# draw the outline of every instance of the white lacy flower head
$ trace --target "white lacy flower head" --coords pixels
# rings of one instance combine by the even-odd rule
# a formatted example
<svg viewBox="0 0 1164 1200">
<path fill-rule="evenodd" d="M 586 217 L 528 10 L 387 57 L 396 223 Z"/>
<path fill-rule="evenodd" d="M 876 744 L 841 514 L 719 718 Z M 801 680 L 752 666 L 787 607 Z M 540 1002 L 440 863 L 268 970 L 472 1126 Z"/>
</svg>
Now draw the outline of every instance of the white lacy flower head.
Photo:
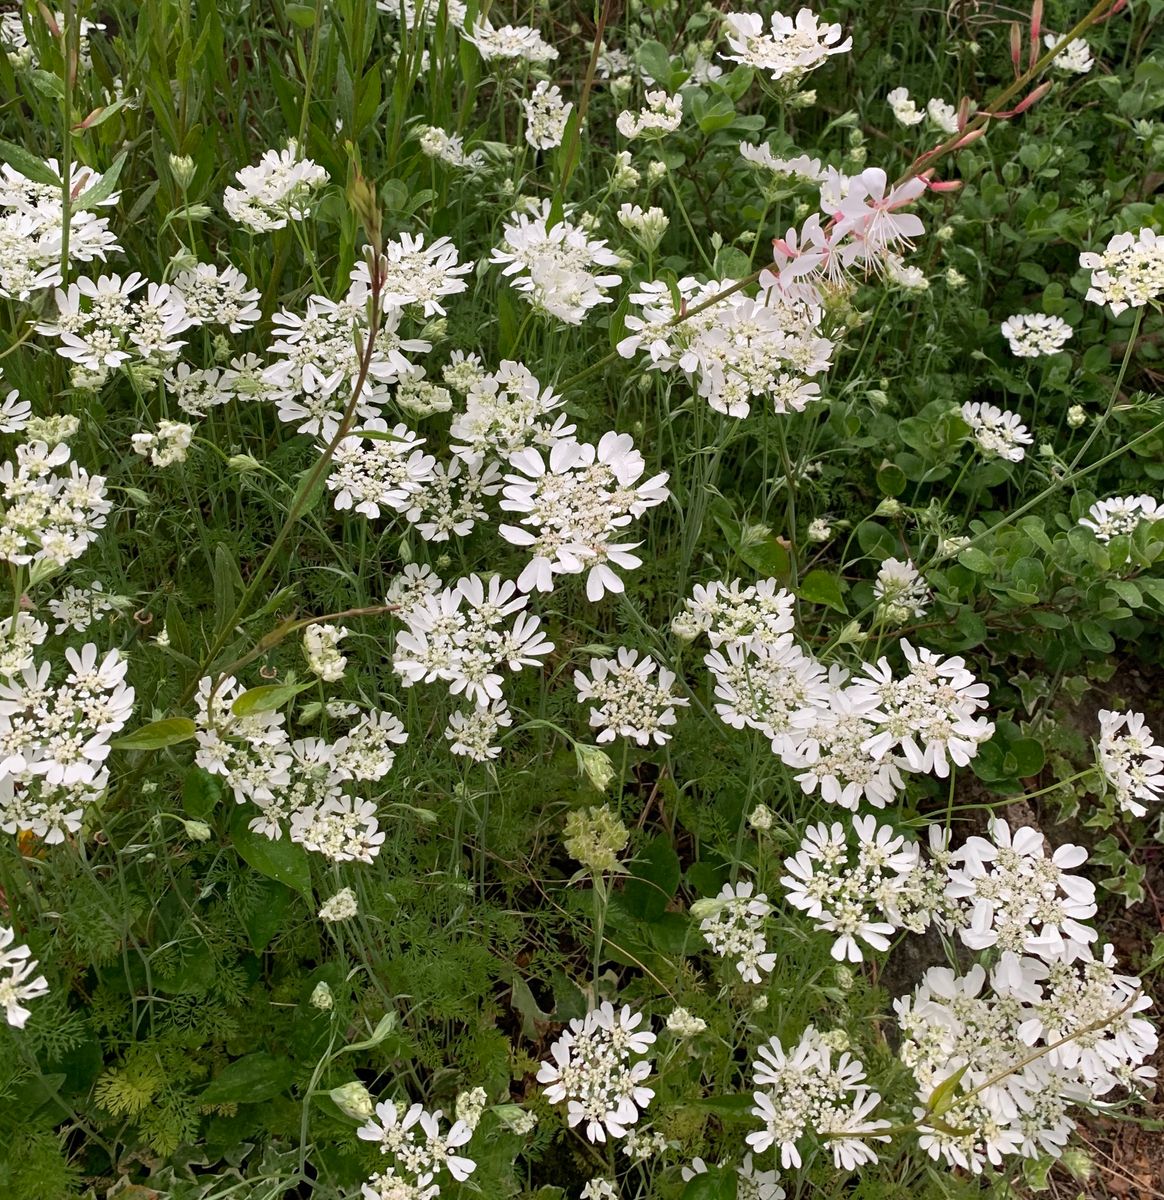
<svg viewBox="0 0 1164 1200">
<path fill-rule="evenodd" d="M 540 619 L 525 612 L 528 599 L 513 582 L 491 577 L 487 586 L 477 575 L 461 578 L 456 585 L 424 597 L 399 615 L 408 627 L 397 634 L 394 668 L 406 687 L 419 682 L 446 681 L 453 696 L 462 694 L 481 706 L 502 699 L 500 668 L 506 664 L 513 673 L 525 666 L 540 666 L 540 660 L 555 648 L 540 631 Z"/>
<path fill-rule="evenodd" d="M 778 1145 L 783 1169 L 802 1166 L 801 1147 L 807 1138 L 828 1133 L 827 1146 L 832 1152 L 836 1169 L 851 1170 L 878 1160 L 870 1141 L 889 1141 L 887 1136 L 874 1132 L 889 1126 L 889 1122 L 870 1117 L 882 1097 L 866 1087 L 864 1067 L 847 1052 L 841 1052 L 834 1065 L 832 1048 L 811 1024 L 789 1053 L 775 1037 L 760 1048 L 753 1066 L 755 1093 L 751 1114 L 762 1121 L 762 1128 L 747 1134 L 746 1142 L 757 1154 Z M 861 1138 L 844 1137 L 845 1133 L 859 1130 L 867 1135 Z"/>
<path fill-rule="evenodd" d="M 406 519 L 415 526 L 424 540 L 432 542 L 448 542 L 451 536 L 465 537 L 473 530 L 477 522 L 487 517 L 487 511 L 482 502 L 482 498 L 494 496 L 502 487 L 500 468 L 496 462 L 484 463 L 480 455 L 468 454 L 453 459 L 447 464 L 436 463 L 429 478 L 421 483 L 411 495 L 410 506 L 405 513 Z"/>
<path fill-rule="evenodd" d="M 501 747 L 495 742 L 501 729 L 512 725 L 513 720 L 505 700 L 492 700 L 485 704 L 478 704 L 467 710 L 454 711 L 450 716 L 445 731 L 445 737 L 450 743 L 450 752 L 477 762 L 483 762 L 494 759 L 500 754 Z"/>
<path fill-rule="evenodd" d="M 31 1011 L 24 1006 L 24 1002 L 42 997 L 50 991 L 44 975 L 33 977 L 38 965 L 27 945 L 14 946 L 16 932 L 11 928 L 0 924 L 0 1007 L 4 1010 L 7 1023 L 16 1028 L 23 1028 Z"/>
<path fill-rule="evenodd" d="M 628 202 L 621 205 L 617 214 L 619 222 L 635 239 L 646 253 L 654 253 L 658 248 L 669 225 L 669 219 L 662 209 L 654 205 L 645 210 L 639 205 L 633 205 Z"/>
<path fill-rule="evenodd" d="M 358 914 L 358 902 L 354 892 L 350 887 L 345 887 L 336 893 L 321 906 L 318 913 L 318 918 L 327 923 L 337 923 L 350 919 Z"/>
<path fill-rule="evenodd" d="M 1098 761 L 1104 777 L 1113 790 L 1117 804 L 1121 811 L 1137 817 L 1144 817 L 1148 810 L 1145 803 L 1155 803 L 1164 799 L 1164 746 L 1156 745 L 1153 734 L 1142 713 L 1131 711 L 1121 712 L 1100 709 L 1098 716 L 1100 731 L 1098 746 Z"/>
<path fill-rule="evenodd" d="M 386 598 L 386 604 L 397 606 L 400 611 L 406 611 L 425 597 L 432 595 L 442 590 L 443 582 L 430 566 L 419 564 L 409 564 L 391 581 Z"/>
<path fill-rule="evenodd" d="M 506 474 L 501 509 L 519 515 L 519 525 L 500 525 L 499 532 L 507 542 L 529 549 L 533 556 L 516 581 L 521 591 L 552 591 L 555 576 L 586 573 L 586 598 L 595 603 L 608 592 L 621 593 L 626 586 L 614 568 L 635 569 L 643 561 L 632 552 L 641 543 L 617 541 L 632 522 L 668 498 L 667 473 L 660 473 L 640 482 L 647 468 L 630 435 L 609 431 L 595 445 L 568 439 L 556 441 L 545 455 L 534 447 L 510 455 L 511 474 Z"/>
<path fill-rule="evenodd" d="M 734 884 L 725 883 L 716 898 L 697 902 L 693 907 L 693 914 L 700 917 L 700 933 L 716 955 L 733 960 L 742 980 L 758 985 L 761 981 L 761 972 L 766 974 L 773 969 L 777 956 L 768 950 L 763 926 L 772 908 L 763 892 L 753 896 L 754 886 L 750 881 Z"/>
<path fill-rule="evenodd" d="M 812 719 L 810 709 L 827 703 L 830 693 L 827 674 L 823 666 L 789 639 L 776 644 L 728 642 L 721 649 L 709 652 L 704 659 L 712 678 L 718 717 L 734 729 L 750 728 L 759 731 L 772 741 L 775 753 L 783 744 L 782 738 Z"/>
<path fill-rule="evenodd" d="M 413 507 L 415 497 L 433 478 L 436 465 L 434 457 L 423 452 L 424 439 L 416 435 L 402 422 L 389 431 L 384 420 L 374 419 L 363 423 L 362 432 L 345 436 L 335 449 L 326 485 L 334 494 L 334 505 L 338 511 L 350 510 L 372 519 L 380 518 L 382 509 L 403 514 Z"/>
<path fill-rule="evenodd" d="M 765 399 L 777 413 L 802 410 L 819 396 L 819 385 L 809 381 L 829 368 L 835 343 L 819 334 L 823 312 L 820 307 L 770 291 L 754 298 L 737 291 L 677 324 L 677 319 L 734 286 L 737 281 L 725 279 L 703 284 L 687 276 L 672 286 L 662 280 L 645 283 L 629 299 L 643 314 L 628 313 L 625 318 L 626 335 L 616 347 L 624 359 L 644 351 L 653 370 L 681 370 L 694 379 L 698 393 L 715 411 L 737 418 L 748 416 L 752 399 Z"/>
<path fill-rule="evenodd" d="M 124 681 L 129 663 L 117 649 L 101 655 L 96 645 L 90 642 L 79 649 L 66 648 L 63 655 L 68 669 L 62 681 L 53 685 L 54 663 L 32 661 L 0 682 L 0 829 L 13 834 L 29 831 L 51 845 L 80 830 L 84 808 L 102 796 L 109 779 L 104 763 L 110 754 L 110 739 L 125 727 L 132 713 L 135 693 Z M 25 628 L 33 640 L 39 631 Z"/>
<path fill-rule="evenodd" d="M 786 1192 L 778 1183 L 778 1175 L 776 1171 L 757 1171 L 754 1166 L 752 1153 L 748 1152 L 736 1167 L 736 1192 L 737 1200 L 785 1200 Z M 689 1167 L 685 1166 L 681 1168 L 681 1176 L 684 1181 L 689 1181 L 697 1176 L 708 1172 L 708 1166 L 702 1158 L 695 1157 Z"/>
<path fill-rule="evenodd" d="M 356 1131 L 360 1139 L 379 1144 L 382 1154 L 392 1156 L 396 1170 L 423 1190 L 445 1171 L 457 1182 L 465 1182 L 476 1168 L 476 1161 L 456 1152 L 471 1140 L 472 1131 L 463 1120 L 455 1120 L 447 1130 L 442 1130 L 443 1111 L 429 1111 L 416 1103 L 406 1109 L 388 1100 L 375 1105 L 375 1115 Z"/>
<path fill-rule="evenodd" d="M 886 618 L 899 623 L 924 616 L 932 595 L 924 578 L 911 560 L 902 561 L 890 558 L 883 561 L 878 571 L 874 586 L 874 594 Z"/>
<path fill-rule="evenodd" d="M 63 247 L 64 215 L 62 203 L 63 183 L 48 185 L 29 179 L 8 163 L 0 167 L 0 297 L 26 301 L 32 294 L 61 284 L 61 259 Z M 86 203 L 86 195 L 102 184 L 102 176 L 88 167 L 74 162 L 69 171 L 70 196 L 68 262 L 73 263 L 105 261 L 107 253 L 122 250 L 114 234 L 109 230 L 107 217 L 97 215 L 95 208 L 117 205 L 121 194 L 115 190 L 103 199 Z M 43 165 L 53 176 L 60 177 L 60 163 L 51 158 Z"/>
<path fill-rule="evenodd" d="M 1164 239 L 1149 228 L 1142 228 L 1137 233 L 1127 232 L 1114 235 L 1102 252 L 1084 252 L 1079 257 L 1080 266 L 1092 272 L 1086 299 L 1095 303 L 1110 305 L 1112 313 L 1117 316 L 1130 307 L 1142 307 L 1164 294 Z"/>
<path fill-rule="evenodd" d="M 1098 501 L 1089 508 L 1087 515 L 1079 520 L 1079 525 L 1092 530 L 1099 541 L 1106 542 L 1117 536 L 1131 536 L 1142 521 L 1152 521 L 1164 518 L 1164 506 L 1152 496 L 1144 494 L 1139 496 L 1113 497 Z"/>
<path fill-rule="evenodd" d="M 564 101 L 559 88 L 543 80 L 538 82 L 530 96 L 522 101 L 526 120 L 525 139 L 528 144 L 538 150 L 549 150 L 561 144 L 574 104 Z"/>
<path fill-rule="evenodd" d="M 414 235 L 405 232 L 385 243 L 378 269 L 381 277 L 381 304 L 387 308 L 402 308 L 420 304 L 424 318 L 447 314 L 442 302 L 444 297 L 464 293 L 469 285 L 463 277 L 473 270 L 473 262 L 459 263 L 457 248 L 448 237 L 440 237 L 426 246 L 424 234 Z M 368 264 L 363 259 L 355 265 L 350 276 L 352 287 L 350 298 L 361 304 L 366 304 L 371 288 Z M 426 351 L 432 347 L 425 342 L 422 350 Z"/>
<path fill-rule="evenodd" d="M 821 177 L 821 160 L 802 155 L 789 159 L 776 157 L 767 142 L 756 145 L 741 141 L 739 148 L 740 156 L 752 166 L 767 172 L 777 177 L 807 182 L 818 182 Z"/>
<path fill-rule="evenodd" d="M 185 461 L 194 435 L 194 427 L 190 424 L 161 419 L 155 432 L 144 432 L 132 435 L 131 440 L 133 451 L 143 457 L 148 457 L 154 466 L 163 468 Z"/>
<path fill-rule="evenodd" d="M 190 318 L 199 325 L 222 325 L 231 333 L 239 333 L 254 326 L 261 317 L 260 301 L 261 293 L 259 289 L 249 287 L 247 277 L 231 265 L 221 268 L 208 263 L 199 263 L 180 272 L 173 281 L 174 289 L 180 296 Z"/>
<path fill-rule="evenodd" d="M 636 112 L 627 110 L 620 113 L 616 119 L 616 128 L 622 136 L 631 141 L 641 138 L 657 139 L 677 130 L 682 122 L 683 102 L 681 94 L 669 95 L 664 89 L 646 92 L 646 107 Z"/>
<path fill-rule="evenodd" d="M 1094 59 L 1088 44 L 1082 37 L 1070 41 L 1053 59 L 1053 66 L 1065 72 L 1076 74 L 1087 74 L 1094 65 Z M 1062 39 L 1060 35 L 1046 32 L 1043 39 L 1044 45 L 1048 51 L 1057 46 Z"/>
<path fill-rule="evenodd" d="M 93 476 L 72 461 L 70 449 L 62 443 L 51 448 L 44 442 L 34 441 L 16 446 L 16 461 L 0 463 L 0 560 L 31 567 L 31 579 L 41 580 L 80 556 L 96 539 L 112 508 L 102 476 Z"/>
<path fill-rule="evenodd" d="M 394 18 L 402 18 L 411 30 L 435 27 L 443 10 L 449 29 L 462 29 L 467 16 L 467 5 L 460 0 L 377 0 L 376 8 Z"/>
<path fill-rule="evenodd" d="M 1095 886 L 1087 879 L 1068 872 L 1088 861 L 1085 848 L 1065 843 L 1047 855 L 1041 831 L 1024 826 L 1013 833 L 1003 818 L 993 818 L 989 823 L 990 839 L 974 836 L 953 853 L 946 895 L 962 907 L 961 939 L 970 949 L 981 950 L 991 947 L 1041 956 L 1061 952 L 1067 940 L 1084 945 L 1097 939 L 1096 930 L 1080 923 L 1096 915 Z"/>
<path fill-rule="evenodd" d="M 654 1096 L 654 1090 L 644 1085 L 652 1070 L 647 1054 L 656 1037 L 649 1027 L 640 1029 L 644 1017 L 624 1005 L 618 1013 L 608 1000 L 587 1013 L 584 1018 L 575 1018 L 550 1048 L 551 1059 L 540 1064 L 536 1080 L 546 1086 L 544 1095 L 549 1103 L 567 1102 L 567 1123 L 573 1128 L 585 1122 L 585 1136 L 592 1142 L 624 1137 Z"/>
<path fill-rule="evenodd" d="M 934 774 L 947 779 L 951 765 L 966 766 L 977 754 L 979 745 L 993 736 L 994 724 L 973 714 L 987 705 L 988 691 L 966 668 L 962 657 L 943 658 L 924 647 L 915 648 L 905 638 L 899 643 L 906 660 L 906 674 L 896 679 L 887 658 L 881 658 L 875 666 L 869 666 L 851 684 L 854 699 L 861 701 L 874 700 L 877 706 L 864 715 L 878 730 L 863 746 L 875 759 L 898 749 L 902 770 Z"/>
<path fill-rule="evenodd" d="M 699 1035 L 707 1029 L 707 1022 L 691 1013 L 686 1008 L 677 1007 L 668 1016 L 666 1020 L 666 1029 L 680 1039 L 688 1039 Z"/>
<path fill-rule="evenodd" d="M 896 120 L 904 126 L 911 127 L 920 124 L 925 118 L 926 114 L 923 110 L 919 110 L 905 87 L 898 87 L 889 92 L 886 99 Z"/>
<path fill-rule="evenodd" d="M 342 678 L 347 664 L 347 659 L 338 649 L 339 643 L 351 632 L 344 626 L 313 623 L 305 627 L 303 634 L 303 651 L 309 669 L 324 682 L 335 682 Z"/>
<path fill-rule="evenodd" d="M 32 416 L 32 407 L 29 401 L 21 400 L 17 390 L 13 389 L 5 396 L 0 392 L 0 434 L 14 434 L 25 430 Z M 0 381 L 3 377 L 3 372 L 0 368 Z M 44 438 L 32 440 L 49 440 Z"/>
<path fill-rule="evenodd" d="M 490 262 L 504 266 L 502 274 L 509 278 L 513 287 L 526 296 L 535 309 L 567 324 L 579 325 L 593 307 L 611 302 L 606 290 L 622 281 L 615 273 L 596 273 L 596 269 L 620 266 L 622 261 L 603 240 L 591 239 L 581 225 L 572 222 L 568 213 L 550 227 L 551 201 L 546 199 L 535 205 L 532 212 L 514 212 L 502 231 L 502 245 L 492 251 Z"/>
<path fill-rule="evenodd" d="M 639 745 L 663 744 L 671 738 L 670 727 L 676 723 L 675 707 L 687 707 L 689 699 L 673 694 L 674 673 L 656 664 L 650 656 L 640 658 L 637 650 L 619 647 L 616 659 L 590 658 L 590 676 L 578 670 L 573 675 L 579 703 L 590 704 L 589 723 L 591 728 L 602 730 L 597 736 L 598 743 L 612 742 L 617 736 L 632 739 Z"/>
<path fill-rule="evenodd" d="M 819 793 L 823 801 L 856 812 L 863 802 L 881 810 L 895 801 L 904 787 L 899 756 L 887 752 L 876 758 L 864 746 L 877 732 L 876 718 L 870 716 L 877 708 L 877 700 L 868 694 L 844 686 L 844 677 L 835 671 L 830 674 L 828 695 L 801 712 L 788 732 L 774 743 L 773 750 L 786 765 L 800 772 L 794 777 L 806 794 Z"/>
<path fill-rule="evenodd" d="M 117 369 L 129 363 L 141 362 L 154 367 L 165 367 L 174 361 L 185 342 L 178 336 L 196 323 L 186 310 L 181 294 L 170 284 L 149 283 L 136 271 L 123 279 L 117 275 L 102 276 L 97 279 L 83 278 L 55 292 L 57 311 L 55 320 L 37 323 L 36 332 L 59 339 L 57 353 L 88 371 L 99 372 Z M 145 294 L 137 294 L 144 285 Z"/>
<path fill-rule="evenodd" d="M 618 1191 L 614 1181 L 601 1177 L 595 1177 L 585 1184 L 580 1193 L 580 1200 L 618 1200 Z"/>
<path fill-rule="evenodd" d="M 465 369 L 465 410 L 452 418 L 450 437 L 454 453 L 466 459 L 488 455 L 507 459 L 518 451 L 534 446 L 549 447 L 560 440 L 569 438 L 577 429 L 558 411 L 565 401 L 549 387 L 543 388 L 535 376 L 522 363 L 504 359 L 495 373 L 486 372 L 475 362 L 472 378 Z"/>
<path fill-rule="evenodd" d="M 1032 358 L 1053 354 L 1059 351 L 1073 335 L 1073 329 L 1060 317 L 1044 314 L 1016 314 L 1003 321 L 1000 329 L 1008 344 L 1014 356 Z"/>
<path fill-rule="evenodd" d="M 466 33 L 466 39 L 473 44 L 486 62 L 497 60 L 508 61 L 519 60 L 532 64 L 542 64 L 559 58 L 559 51 L 543 39 L 539 31 L 531 27 L 507 25 L 495 28 L 486 20 L 477 18 L 470 33 Z"/>
<path fill-rule="evenodd" d="M 926 104 L 926 115 L 932 124 L 942 132 L 952 134 L 958 132 L 959 127 L 957 110 L 951 105 L 939 98 L 931 98 Z"/>
<path fill-rule="evenodd" d="M 824 64 L 830 56 L 850 51 L 852 44 L 851 36 L 841 41 L 842 29 L 839 24 L 822 24 L 808 8 L 801 8 L 794 19 L 775 11 L 770 18 L 770 33 L 765 33 L 763 17 L 757 13 L 726 14 L 724 18 L 725 32 L 731 53 L 720 53 L 724 59 L 750 66 L 770 76 L 773 81 L 785 81 L 794 86 L 806 75 Z"/>
<path fill-rule="evenodd" d="M 0 620 L 0 677 L 13 676 L 35 665 L 34 648 L 43 644 L 49 632 L 48 625 L 24 611 L 19 611 L 12 616 Z M 59 628 L 54 632 L 59 633 L 64 631 Z"/>
<path fill-rule="evenodd" d="M 243 168 L 236 176 L 239 187 L 229 187 L 224 191 L 223 201 L 227 214 L 234 220 L 253 232 L 268 232 L 283 228 L 292 220 L 301 222 L 309 215 L 311 201 L 316 191 L 329 180 L 328 172 L 311 160 L 300 157 L 298 144 L 292 139 L 283 151 L 267 150 L 256 165 Z"/>
<path fill-rule="evenodd" d="M 462 1122 L 469 1128 L 471 1132 L 475 1130 L 488 1105 L 488 1094 L 484 1088 L 480 1087 L 457 1093 L 454 1109 L 456 1119 Z"/>
<path fill-rule="evenodd" d="M 877 826 L 874 816 L 851 818 L 856 838 L 855 852 L 849 845 L 845 828 L 839 821 L 827 826 L 822 823 L 809 827 L 797 854 L 783 863 L 788 874 L 781 878 L 789 903 L 813 919 L 817 930 L 838 934 L 830 952 L 837 961 L 861 962 L 862 954 L 857 938 L 878 951 L 889 950 L 889 937 L 900 924 L 895 918 L 899 890 L 920 865 L 918 846 L 886 826 Z"/>
<path fill-rule="evenodd" d="M 1025 447 L 1033 443 L 1032 437 L 1018 414 L 1000 409 L 988 403 L 966 402 L 961 407 L 961 416 L 969 427 L 973 441 L 986 458 L 999 457 L 1011 462 L 1021 462 L 1025 456 Z"/>
<path fill-rule="evenodd" d="M 462 136 L 455 133 L 451 134 L 437 127 L 422 124 L 416 131 L 422 152 L 429 158 L 433 158 L 452 168 L 475 172 L 487 165 L 484 150 L 476 149 L 466 153 Z"/>
<path fill-rule="evenodd" d="M 719 648 L 725 645 L 766 645 L 771 648 L 789 644 L 795 622 L 794 615 L 795 597 L 774 578 L 767 578 L 745 587 L 738 578 L 728 583 L 716 580 L 706 585 L 694 585 L 692 596 L 685 601 L 685 608 L 692 621 L 696 632 L 706 634 L 713 648 Z"/>
</svg>

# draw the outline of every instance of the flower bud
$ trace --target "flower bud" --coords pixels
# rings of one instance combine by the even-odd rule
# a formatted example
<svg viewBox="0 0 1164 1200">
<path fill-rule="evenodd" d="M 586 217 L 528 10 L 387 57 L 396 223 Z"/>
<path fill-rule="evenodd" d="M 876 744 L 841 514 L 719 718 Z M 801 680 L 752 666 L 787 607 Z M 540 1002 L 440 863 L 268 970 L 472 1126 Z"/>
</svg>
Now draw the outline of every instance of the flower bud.
<svg viewBox="0 0 1164 1200">
<path fill-rule="evenodd" d="M 169 166 L 171 174 L 178 188 L 184 193 L 191 185 L 196 173 L 196 165 L 190 156 L 179 156 L 171 154 L 169 158 Z"/>
<path fill-rule="evenodd" d="M 183 825 L 188 837 L 195 841 L 202 842 L 209 840 L 211 836 L 211 828 L 206 822 L 199 820 L 183 820 Z"/>
<path fill-rule="evenodd" d="M 261 469 L 261 464 L 252 456 L 248 454 L 236 454 L 229 458 L 227 464 L 230 469 L 240 473 L 244 473 Z"/>
<path fill-rule="evenodd" d="M 616 772 L 610 757 L 599 748 L 575 742 L 575 755 L 579 775 L 586 779 L 598 792 L 604 792 L 615 777 Z"/>
<path fill-rule="evenodd" d="M 329 1094 L 334 1103 L 349 1117 L 362 1121 L 371 1117 L 374 1113 L 374 1101 L 369 1091 L 360 1081 L 352 1081 L 330 1090 Z"/>
<path fill-rule="evenodd" d="M 324 981 L 320 981 L 316 985 L 310 997 L 310 1002 L 313 1006 L 321 1011 L 330 1011 L 334 1005 L 334 1000 L 332 992 L 328 984 Z"/>
</svg>

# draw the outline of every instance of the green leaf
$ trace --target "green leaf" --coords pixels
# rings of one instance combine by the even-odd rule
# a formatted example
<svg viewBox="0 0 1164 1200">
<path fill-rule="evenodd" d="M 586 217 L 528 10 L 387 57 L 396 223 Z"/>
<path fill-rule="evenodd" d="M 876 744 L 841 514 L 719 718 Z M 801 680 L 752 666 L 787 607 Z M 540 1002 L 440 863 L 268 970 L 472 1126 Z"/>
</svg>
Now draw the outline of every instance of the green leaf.
<svg viewBox="0 0 1164 1200">
<path fill-rule="evenodd" d="M 692 1177 L 687 1183 L 681 1195 L 681 1200 L 737 1200 L 738 1174 L 733 1170 L 722 1168 L 712 1168 Z"/>
<path fill-rule="evenodd" d="M 969 1066 L 965 1064 L 935 1087 L 926 1106 L 929 1112 L 934 1115 L 940 1115 L 948 1111 L 956 1100 L 956 1091 Z"/>
<path fill-rule="evenodd" d="M 663 915 L 671 898 L 675 895 L 682 874 L 680 862 L 667 834 L 659 834 L 647 844 L 632 863 L 632 872 L 624 886 L 624 899 L 627 910 L 643 920 L 654 921 Z"/>
<path fill-rule="evenodd" d="M 302 847 L 285 839 L 275 841 L 253 831 L 248 826 L 250 815 L 247 808 L 238 808 L 232 823 L 232 839 L 239 856 L 250 866 L 264 875 L 300 893 L 310 905 L 314 903 L 308 854 Z"/>
<path fill-rule="evenodd" d="M 243 717 L 276 710 L 288 703 L 297 695 L 313 686 L 313 681 L 308 680 L 302 683 L 290 683 L 267 685 L 249 689 L 237 697 L 231 705 L 231 711 L 234 716 Z"/>
<path fill-rule="evenodd" d="M 799 590 L 800 599 L 810 602 L 825 605 L 843 614 L 848 614 L 842 593 L 842 583 L 836 575 L 821 569 L 816 569 L 808 573 L 800 583 Z"/>
<path fill-rule="evenodd" d="M 659 86 L 668 87 L 671 75 L 671 63 L 670 56 L 665 46 L 654 40 L 649 40 L 640 44 L 634 56 L 637 63 Z"/>
<path fill-rule="evenodd" d="M 288 17 L 294 24 L 303 29 L 311 29 L 315 23 L 315 10 L 312 5 L 301 3 L 290 3 L 285 6 L 285 11 Z"/>
<path fill-rule="evenodd" d="M 222 787 L 217 778 L 202 768 L 196 766 L 189 769 L 184 777 L 182 785 L 182 797 L 183 807 L 187 814 L 195 819 L 206 820 L 222 797 Z"/>
<path fill-rule="evenodd" d="M 97 184 L 83 192 L 77 199 L 74 206 L 78 210 L 88 209 L 100 205 L 114 193 L 121 173 L 127 158 L 127 151 L 122 151 L 107 171 L 105 171 Z"/>
<path fill-rule="evenodd" d="M 269 1099 L 282 1093 L 288 1088 L 295 1074 L 294 1065 L 289 1058 L 275 1056 L 265 1052 L 258 1052 L 243 1057 L 227 1065 L 220 1074 L 213 1079 L 198 1098 L 199 1104 L 204 1106 L 243 1103 L 254 1103 Z"/>
<path fill-rule="evenodd" d="M 0 161 L 6 163 L 34 182 L 50 186 L 62 187 L 62 180 L 42 160 L 18 145 L 4 140 L 0 140 Z"/>
<path fill-rule="evenodd" d="M 186 741 L 195 736 L 197 728 L 193 720 L 184 717 L 163 719 L 144 726 L 132 733 L 111 741 L 110 745 L 112 749 L 138 751 L 155 750 Z"/>
<path fill-rule="evenodd" d="M 287 889 L 273 880 L 263 880 L 260 890 L 257 903 L 239 915 L 246 932 L 252 948 L 256 954 L 261 954 L 281 927 L 291 902 L 291 896 Z"/>
<path fill-rule="evenodd" d="M 878 470 L 876 478 L 878 487 L 882 494 L 889 497 L 895 497 L 903 493 L 907 485 L 907 478 L 904 471 L 897 465 L 890 463 L 886 463 Z"/>
<path fill-rule="evenodd" d="M 977 574 L 990 575 L 994 574 L 994 561 L 980 549 L 970 547 L 961 551 L 958 556 L 958 561 L 969 570 Z"/>
</svg>

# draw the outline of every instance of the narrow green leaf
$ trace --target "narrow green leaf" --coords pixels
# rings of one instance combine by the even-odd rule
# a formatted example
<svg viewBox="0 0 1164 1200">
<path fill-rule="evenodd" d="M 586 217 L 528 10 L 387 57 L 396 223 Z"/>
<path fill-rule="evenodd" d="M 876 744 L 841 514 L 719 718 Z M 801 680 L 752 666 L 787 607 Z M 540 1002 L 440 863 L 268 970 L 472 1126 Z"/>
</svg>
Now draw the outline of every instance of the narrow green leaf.
<svg viewBox="0 0 1164 1200">
<path fill-rule="evenodd" d="M 95 186 L 83 192 L 75 201 L 74 207 L 79 210 L 95 207 L 108 199 L 114 192 L 127 157 L 127 153 L 123 150 L 117 157 Z"/>
<path fill-rule="evenodd" d="M 112 740 L 109 745 L 114 749 L 140 751 L 161 749 L 194 738 L 197 728 L 194 721 L 188 718 L 168 718 L 151 723 L 123 737 Z"/>
<path fill-rule="evenodd" d="M 20 146 L 4 140 L 0 140 L 0 160 L 6 163 L 34 182 L 50 186 L 61 187 L 62 181 L 42 160 Z"/>
<path fill-rule="evenodd" d="M 249 689 L 236 698 L 231 707 L 232 714 L 239 717 L 277 710 L 313 684 L 311 680 L 301 683 L 291 683 L 267 685 Z"/>
</svg>

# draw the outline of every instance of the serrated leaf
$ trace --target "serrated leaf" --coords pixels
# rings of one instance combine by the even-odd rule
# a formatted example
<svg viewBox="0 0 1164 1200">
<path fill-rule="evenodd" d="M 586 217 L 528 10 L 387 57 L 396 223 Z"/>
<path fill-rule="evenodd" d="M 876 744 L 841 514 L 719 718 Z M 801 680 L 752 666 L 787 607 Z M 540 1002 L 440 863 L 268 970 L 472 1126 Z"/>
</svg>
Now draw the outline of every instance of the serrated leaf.
<svg viewBox="0 0 1164 1200">
<path fill-rule="evenodd" d="M 180 743 L 194 737 L 197 731 L 197 727 L 194 721 L 188 718 L 168 718 L 151 723 L 123 737 L 110 741 L 111 748 L 118 750 L 142 751 L 159 749 Z"/>
</svg>

